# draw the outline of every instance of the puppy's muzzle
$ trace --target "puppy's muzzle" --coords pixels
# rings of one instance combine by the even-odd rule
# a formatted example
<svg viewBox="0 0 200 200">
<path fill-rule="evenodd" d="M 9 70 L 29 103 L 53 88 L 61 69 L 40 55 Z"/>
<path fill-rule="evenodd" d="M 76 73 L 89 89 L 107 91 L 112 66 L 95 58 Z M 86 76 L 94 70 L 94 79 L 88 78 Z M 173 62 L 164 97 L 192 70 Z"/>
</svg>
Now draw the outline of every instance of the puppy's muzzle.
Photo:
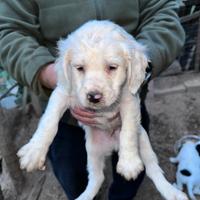
<svg viewBox="0 0 200 200">
<path fill-rule="evenodd" d="M 92 103 L 96 104 L 100 102 L 103 96 L 103 94 L 98 91 L 91 91 L 93 92 L 90 92 L 87 94 L 87 98 L 90 103 Z"/>
</svg>

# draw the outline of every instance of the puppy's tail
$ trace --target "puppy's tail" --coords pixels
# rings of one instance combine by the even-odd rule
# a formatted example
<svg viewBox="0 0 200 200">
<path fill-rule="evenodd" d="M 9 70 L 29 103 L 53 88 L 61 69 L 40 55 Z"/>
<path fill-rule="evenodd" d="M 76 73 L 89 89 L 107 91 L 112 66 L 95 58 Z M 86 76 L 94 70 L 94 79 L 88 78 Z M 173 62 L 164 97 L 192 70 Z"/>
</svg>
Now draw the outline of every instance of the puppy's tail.
<svg viewBox="0 0 200 200">
<path fill-rule="evenodd" d="M 179 161 L 177 157 L 170 157 L 169 160 L 171 163 L 177 164 Z"/>
</svg>

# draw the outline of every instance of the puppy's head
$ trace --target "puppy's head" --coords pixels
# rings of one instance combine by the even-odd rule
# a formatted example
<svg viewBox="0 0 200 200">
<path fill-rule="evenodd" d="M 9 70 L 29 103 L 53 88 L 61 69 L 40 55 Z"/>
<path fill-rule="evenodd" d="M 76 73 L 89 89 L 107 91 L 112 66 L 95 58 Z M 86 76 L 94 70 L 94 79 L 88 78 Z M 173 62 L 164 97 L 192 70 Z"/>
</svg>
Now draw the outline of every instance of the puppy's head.
<svg viewBox="0 0 200 200">
<path fill-rule="evenodd" d="M 180 151 L 183 147 L 184 146 L 186 145 L 184 144 L 193 144 L 193 147 L 194 145 L 200 157 L 200 136 L 196 135 L 186 135 L 184 136 L 177 141 L 176 142 L 174 146 L 174 151 L 176 154 L 180 152 Z"/>
<path fill-rule="evenodd" d="M 70 35 L 67 39 L 60 42 L 59 46 L 62 70 L 61 75 L 63 80 L 64 84 L 68 84 L 68 89 L 75 95 L 82 106 L 93 109 L 100 109 L 108 107 L 117 103 L 120 99 L 122 88 L 126 86 L 134 94 L 136 93 L 145 77 L 145 70 L 147 66 L 147 58 L 144 53 L 144 48 L 135 41 L 134 38 L 117 25 L 108 21 L 92 21 L 87 23 Z"/>
</svg>

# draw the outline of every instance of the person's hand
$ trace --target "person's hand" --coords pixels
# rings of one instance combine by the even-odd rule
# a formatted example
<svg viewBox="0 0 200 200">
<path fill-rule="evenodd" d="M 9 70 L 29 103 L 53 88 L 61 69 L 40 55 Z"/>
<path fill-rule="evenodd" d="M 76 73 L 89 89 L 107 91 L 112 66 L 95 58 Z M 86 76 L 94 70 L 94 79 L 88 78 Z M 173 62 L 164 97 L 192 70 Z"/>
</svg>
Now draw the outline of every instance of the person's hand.
<svg viewBox="0 0 200 200">
<path fill-rule="evenodd" d="M 84 109 L 85 108 L 76 107 L 72 109 L 71 108 L 71 113 L 73 117 L 74 117 L 80 122 L 85 125 L 92 127 L 96 127 L 102 129 L 108 129 L 118 128 L 121 124 L 121 120 L 119 112 L 111 115 L 102 115 L 102 113 L 100 113 Z"/>
<path fill-rule="evenodd" d="M 50 89 L 54 89 L 56 86 L 57 79 L 55 69 L 55 64 L 53 63 L 51 63 L 42 68 L 39 74 L 39 80 L 43 86 Z"/>
</svg>

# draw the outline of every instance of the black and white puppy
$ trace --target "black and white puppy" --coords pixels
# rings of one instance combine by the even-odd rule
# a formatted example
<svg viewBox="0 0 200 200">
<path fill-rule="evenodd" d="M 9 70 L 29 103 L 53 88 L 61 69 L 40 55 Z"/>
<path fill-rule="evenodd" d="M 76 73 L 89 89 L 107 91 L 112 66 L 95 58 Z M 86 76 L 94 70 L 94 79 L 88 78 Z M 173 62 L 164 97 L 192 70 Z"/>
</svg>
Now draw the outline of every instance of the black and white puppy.
<svg viewBox="0 0 200 200">
<path fill-rule="evenodd" d="M 200 137 L 196 136 L 186 136 L 179 140 L 177 145 L 176 145 L 179 151 L 177 156 L 175 157 L 169 158 L 172 163 L 178 164 L 177 166 L 176 179 L 176 183 L 174 184 L 178 189 L 183 190 L 183 186 L 186 185 L 188 192 L 189 195 L 192 200 L 196 200 L 195 194 L 200 195 Z"/>
</svg>

